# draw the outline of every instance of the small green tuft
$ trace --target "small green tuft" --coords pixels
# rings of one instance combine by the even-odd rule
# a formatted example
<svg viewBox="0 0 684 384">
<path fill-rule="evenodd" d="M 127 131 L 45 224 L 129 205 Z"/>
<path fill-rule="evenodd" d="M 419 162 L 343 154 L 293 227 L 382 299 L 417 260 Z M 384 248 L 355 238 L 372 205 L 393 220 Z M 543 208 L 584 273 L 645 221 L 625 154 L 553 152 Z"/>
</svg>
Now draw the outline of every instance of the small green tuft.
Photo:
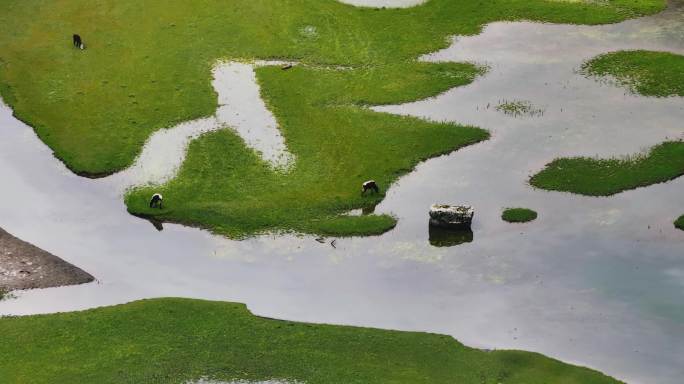
<svg viewBox="0 0 684 384">
<path fill-rule="evenodd" d="M 684 215 L 682 215 L 674 222 L 674 226 L 679 229 L 682 230 L 684 230 Z"/>
<path fill-rule="evenodd" d="M 532 221 L 536 219 L 538 215 L 535 211 L 525 208 L 508 208 L 503 211 L 502 216 L 502 220 L 512 223 L 519 223 Z"/>
<path fill-rule="evenodd" d="M 534 106 L 530 101 L 524 100 L 515 100 L 511 101 L 505 100 L 495 107 L 496 110 L 505 114 L 509 116 L 518 117 L 541 117 L 544 113 L 544 109 L 539 107 Z"/>
</svg>

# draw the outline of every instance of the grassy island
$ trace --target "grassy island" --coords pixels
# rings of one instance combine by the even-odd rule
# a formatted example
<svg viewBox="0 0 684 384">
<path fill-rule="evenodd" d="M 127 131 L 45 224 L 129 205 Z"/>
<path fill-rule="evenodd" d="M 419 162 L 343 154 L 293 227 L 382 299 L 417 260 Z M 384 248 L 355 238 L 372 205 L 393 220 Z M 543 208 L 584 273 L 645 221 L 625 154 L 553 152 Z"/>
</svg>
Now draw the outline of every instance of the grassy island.
<svg viewBox="0 0 684 384">
<path fill-rule="evenodd" d="M 596 196 L 608 196 L 627 190 L 668 181 L 684 174 L 684 141 L 669 141 L 654 147 L 647 153 L 623 158 L 605 159 L 585 158 L 562 158 L 552 161 L 540 172 L 531 178 L 531 184 L 539 188 Z M 663 52 L 637 50 L 613 52 L 598 56 L 584 64 L 582 70 L 586 75 L 601 78 L 609 78 L 633 92 L 645 96 L 665 97 L 670 96 L 684 96 L 684 56 Z"/>
<path fill-rule="evenodd" d="M 684 175 L 684 142 L 680 141 L 664 142 L 653 148 L 647 153 L 625 158 L 599 159 L 582 157 L 557 159 L 546 165 L 544 169 L 531 178 L 531 184 L 536 187 L 549 190 L 563 191 L 592 196 L 607 196 L 616 194 L 623 191 L 665 182 Z"/>
<path fill-rule="evenodd" d="M 684 230 L 684 215 L 681 215 L 674 223 L 675 227 L 681 230 Z"/>
<path fill-rule="evenodd" d="M 532 221 L 536 219 L 538 215 L 535 211 L 530 209 L 524 208 L 508 208 L 503 211 L 502 216 L 502 220 L 512 223 L 519 223 Z"/>
</svg>

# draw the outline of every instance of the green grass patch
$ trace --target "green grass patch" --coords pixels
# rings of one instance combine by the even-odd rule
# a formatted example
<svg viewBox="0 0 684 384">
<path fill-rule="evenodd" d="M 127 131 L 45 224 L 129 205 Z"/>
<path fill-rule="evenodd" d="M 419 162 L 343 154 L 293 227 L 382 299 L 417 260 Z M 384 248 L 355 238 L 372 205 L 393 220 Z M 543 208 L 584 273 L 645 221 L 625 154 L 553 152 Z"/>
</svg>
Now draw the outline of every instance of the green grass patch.
<svg viewBox="0 0 684 384">
<path fill-rule="evenodd" d="M 125 197 L 130 213 L 160 220 L 200 226 L 234 238 L 265 232 L 291 231 L 344 236 L 381 233 L 395 226 L 395 219 L 388 216 L 339 216 L 349 210 L 374 206 L 380 201 L 393 181 L 410 170 L 420 161 L 486 139 L 489 133 L 478 128 L 433 122 L 370 111 L 364 105 L 393 103 L 426 96 L 436 89 L 444 90 L 471 81 L 481 70 L 469 64 L 438 64 L 408 63 L 404 65 L 346 71 L 298 67 L 284 72 L 276 67 L 259 68 L 258 79 L 264 86 L 263 95 L 279 121 L 289 149 L 296 157 L 296 164 L 287 174 L 275 171 L 230 130 L 207 134 L 191 143 L 186 159 L 177 177 L 164 186 L 134 190 Z M 382 189 L 379 194 L 360 195 L 361 184 L 368 179 L 375 179 Z M 148 200 L 155 191 L 164 194 L 164 210 L 148 208 Z"/>
<path fill-rule="evenodd" d="M 592 196 L 609 196 L 623 191 L 665 182 L 684 175 L 684 141 L 669 141 L 654 147 L 648 153 L 625 158 L 605 159 L 598 159 L 582 157 L 557 159 L 546 165 L 544 169 L 532 177 L 530 181 L 533 186 L 548 190 L 563 191 Z"/>
<path fill-rule="evenodd" d="M 632 51 L 619 51 L 601 55 L 585 63 L 582 68 L 582 72 L 589 76 L 604 78 L 608 77 L 635 93 L 647 96 L 665 97 L 672 96 L 684 96 L 684 56 L 666 52 L 636 50 Z"/>
<path fill-rule="evenodd" d="M 536 219 L 538 215 L 535 211 L 530 209 L 524 208 L 508 208 L 503 211 L 502 216 L 502 220 L 512 223 L 519 223 L 532 221 Z"/>
<path fill-rule="evenodd" d="M 684 230 L 684 215 L 682 215 L 674 222 L 674 226 L 679 229 L 682 230 Z"/>
<path fill-rule="evenodd" d="M 521 383 L 607 384 L 619 382 L 592 370 L 563 363 L 538 354 L 520 351 L 484 351 L 466 347 L 449 336 L 435 334 L 301 323 L 261 318 L 253 315 L 241 304 L 184 299 L 155 299 L 79 312 L 0 319 L 0 356 L 0 375 L 6 383 L 184 383 L 204 376 L 220 380 L 250 380 L 285 379 L 309 384 L 352 383 L 367 384 L 371 383 L 444 384 Z"/>
<path fill-rule="evenodd" d="M 653 147 L 648 154 L 618 159 L 566 158 L 554 160 L 542 171 L 532 177 L 531 184 L 542 189 L 565 191 L 587 195 L 598 196 L 612 195 L 627 190 L 668 181 L 684 174 L 684 144 L 680 141 L 672 141 Z M 589 76 L 604 78 L 608 77 L 635 93 L 647 96 L 665 97 L 670 96 L 684 96 L 684 56 L 664 52 L 638 51 L 619 51 L 598 56 L 583 65 L 582 72 Z"/>
<path fill-rule="evenodd" d="M 33 126 L 39 136 L 73 172 L 96 177 L 121 170 L 131 164 L 148 137 L 156 130 L 215 113 L 217 99 L 210 83 L 210 70 L 218 59 L 289 59 L 312 65 L 285 71 L 264 67 L 257 72 L 264 96 L 277 118 L 288 148 L 298 159 L 294 170 L 286 175 L 273 172 L 233 134 L 224 130 L 194 141 L 178 178 L 159 189 L 164 193 L 166 210 L 154 212 L 145 207 L 152 189 L 138 189 L 125 198 L 130 213 L 204 227 L 236 238 L 266 231 L 293 231 L 345 235 L 382 233 L 395 225 L 392 217 L 339 218 L 342 211 L 376 205 L 394 180 L 412 169 L 420 161 L 486 139 L 488 134 L 478 129 L 371 112 L 366 105 L 406 102 L 431 96 L 471 81 L 481 70 L 469 64 L 417 64 L 416 57 L 448 46 L 448 36 L 477 34 L 485 23 L 502 20 L 533 20 L 551 22 L 595 24 L 615 22 L 664 9 L 664 0 L 611 0 L 600 4 L 533 0 L 431 0 L 423 6 L 406 9 L 372 9 L 349 6 L 333 0 L 272 0 L 122 1 L 93 4 L 85 0 L 0 2 L 0 92 L 19 118 Z M 373 178 L 379 182 L 384 193 L 363 199 L 358 193 L 360 182 Z M 84 51 L 71 47 L 71 34 L 79 32 L 88 48 Z M 325 65 L 349 67 L 345 70 L 323 70 Z"/>
<path fill-rule="evenodd" d="M 0 91 L 18 117 L 32 125 L 38 134 L 73 171 L 84 174 L 97 175 L 112 173 L 130 165 L 151 133 L 161 128 L 212 114 L 216 108 L 216 97 L 210 85 L 210 71 L 213 63 L 219 58 L 285 58 L 311 63 L 344 65 L 357 67 L 412 62 L 418 55 L 446 47 L 448 35 L 477 33 L 485 23 L 500 20 L 531 20 L 593 24 L 616 22 L 627 18 L 656 12 L 664 8 L 664 0 L 614 0 L 601 5 L 530 0 L 459 1 L 431 0 L 422 7 L 379 10 L 353 7 L 331 0 L 251 0 L 147 1 L 143 3 L 127 0 L 103 3 L 96 6 L 85 0 L 28 0 L 17 2 L 0 2 Z M 88 47 L 84 52 L 73 48 L 70 39 L 73 33 L 80 33 Z M 305 113 L 297 108 L 292 113 Z"/>
</svg>

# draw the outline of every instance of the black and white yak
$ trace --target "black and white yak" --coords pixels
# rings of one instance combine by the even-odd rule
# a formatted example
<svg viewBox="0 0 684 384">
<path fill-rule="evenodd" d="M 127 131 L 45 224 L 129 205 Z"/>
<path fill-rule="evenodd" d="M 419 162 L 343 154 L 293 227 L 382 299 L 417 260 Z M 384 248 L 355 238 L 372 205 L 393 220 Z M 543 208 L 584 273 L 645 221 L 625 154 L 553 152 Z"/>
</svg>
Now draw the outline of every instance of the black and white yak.
<svg viewBox="0 0 684 384">
<path fill-rule="evenodd" d="M 150 208 L 154 208 L 157 207 L 160 209 L 162 209 L 162 204 L 163 198 L 161 194 L 157 193 L 155 193 L 152 197 L 149 204 Z"/>
<path fill-rule="evenodd" d="M 369 190 L 375 193 L 379 193 L 379 188 L 374 180 L 370 180 L 363 183 L 361 191 L 362 195 L 369 191 Z"/>
<path fill-rule="evenodd" d="M 85 49 L 85 46 L 79 34 L 73 34 L 73 45 L 78 48 L 82 50 Z"/>
</svg>

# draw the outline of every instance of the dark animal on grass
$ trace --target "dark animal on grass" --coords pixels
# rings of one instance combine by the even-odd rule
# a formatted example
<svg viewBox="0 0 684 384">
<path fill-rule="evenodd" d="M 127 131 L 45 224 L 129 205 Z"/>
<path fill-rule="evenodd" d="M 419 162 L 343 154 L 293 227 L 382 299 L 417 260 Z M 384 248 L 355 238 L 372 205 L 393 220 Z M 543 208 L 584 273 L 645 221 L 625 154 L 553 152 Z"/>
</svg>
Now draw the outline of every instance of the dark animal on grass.
<svg viewBox="0 0 684 384">
<path fill-rule="evenodd" d="M 370 180 L 365 182 L 362 184 L 362 195 L 366 193 L 367 191 L 371 191 L 375 193 L 379 193 L 379 188 L 374 180 Z"/>
<path fill-rule="evenodd" d="M 78 48 L 81 49 L 85 49 L 85 46 L 80 36 L 81 35 L 75 34 L 73 36 L 73 45 Z"/>
<path fill-rule="evenodd" d="M 162 209 L 162 204 L 163 198 L 161 194 L 157 193 L 155 193 L 152 197 L 149 204 L 150 208 L 154 208 L 157 207 L 160 209 Z"/>
</svg>

